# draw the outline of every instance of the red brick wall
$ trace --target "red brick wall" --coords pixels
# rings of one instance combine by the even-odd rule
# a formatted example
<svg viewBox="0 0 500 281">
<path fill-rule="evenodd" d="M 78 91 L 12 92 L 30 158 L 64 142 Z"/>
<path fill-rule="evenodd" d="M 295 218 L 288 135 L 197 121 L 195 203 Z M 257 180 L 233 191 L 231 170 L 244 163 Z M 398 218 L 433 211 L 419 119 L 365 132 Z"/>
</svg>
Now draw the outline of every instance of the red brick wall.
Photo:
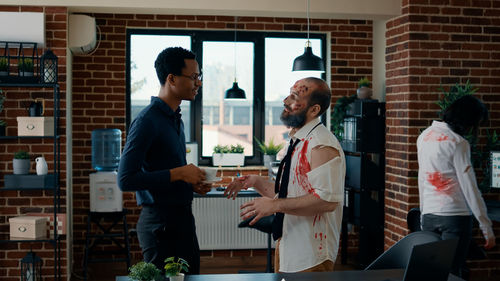
<svg viewBox="0 0 500 281">
<path fill-rule="evenodd" d="M 65 202 L 66 178 L 65 169 L 66 165 L 65 158 L 66 150 L 65 125 L 66 105 L 65 101 L 66 89 L 66 63 L 67 9 L 60 7 L 34 7 L 0 6 L 0 11 L 7 12 L 45 12 L 46 45 L 51 48 L 58 57 L 61 106 L 59 129 L 61 148 L 61 212 L 65 212 Z M 40 212 L 49 213 L 53 212 L 53 192 L 47 191 L 3 191 L 0 187 L 0 234 L 4 240 L 9 234 L 8 218 L 20 215 L 29 212 Z M 20 272 L 20 261 L 31 248 L 35 253 L 43 259 L 43 270 L 44 280 L 53 280 L 54 249 L 50 243 L 4 243 L 0 245 L 0 280 L 19 280 Z M 17 116 L 28 116 L 25 108 L 28 101 L 34 98 L 44 98 L 46 109 L 44 116 L 54 116 L 52 88 L 4 88 L 0 87 L 7 98 L 5 102 L 1 118 L 7 122 L 7 136 L 17 136 Z M 48 162 L 49 170 L 53 169 L 53 141 L 49 139 L 17 139 L 7 140 L 3 139 L 0 146 L 0 186 L 4 186 L 3 180 L 4 175 L 12 174 L 12 162 L 13 154 L 20 149 L 29 151 L 31 156 L 31 173 L 35 173 L 34 158 L 43 155 Z M 65 279 L 67 274 L 66 245 L 66 240 L 64 236 L 61 243 L 61 256 L 62 278 Z M 39 56 L 45 51 L 39 48 Z"/>
<path fill-rule="evenodd" d="M 75 266 L 80 266 L 84 239 L 86 216 L 89 209 L 88 182 L 88 174 L 92 172 L 91 165 L 91 130 L 98 128 L 119 128 L 125 133 L 125 60 L 126 28 L 204 29 L 215 30 L 233 29 L 235 20 L 233 16 L 192 16 L 170 15 L 94 14 L 102 34 L 102 39 L 96 52 L 89 56 L 75 56 L 73 63 L 73 121 L 74 217 Z M 372 22 L 363 20 L 343 20 L 313 19 L 310 30 L 329 33 L 331 37 L 331 76 L 334 101 L 341 96 L 353 94 L 359 79 L 365 76 L 371 77 L 372 61 Z M 241 29 L 269 31 L 306 31 L 306 20 L 296 18 L 248 17 L 238 17 L 238 25 Z M 134 228 L 139 212 L 132 193 L 124 193 L 124 207 L 131 209 L 132 214 L 127 217 Z M 141 259 L 140 250 L 135 239 L 132 244 L 134 259 Z"/>
<path fill-rule="evenodd" d="M 437 119 L 438 106 L 434 103 L 441 98 L 438 88 L 442 85 L 446 88 L 457 83 L 464 83 L 469 79 L 479 89 L 476 95 L 488 104 L 491 115 L 490 128 L 498 129 L 500 119 L 500 2 L 493 0 L 482 1 L 466 0 L 402 0 L 402 15 L 387 22 L 386 75 L 387 127 L 388 131 L 386 139 L 386 174 L 385 243 L 386 249 L 407 234 L 406 215 L 409 209 L 418 206 L 418 197 L 417 176 L 418 168 L 416 148 L 416 140 L 421 129 L 430 125 L 431 119 Z M 498 278 L 500 262 L 497 258 L 493 260 L 477 261 L 469 264 L 473 269 L 472 277 L 482 280 L 489 278 Z M 499 235 L 500 231 L 497 223 L 494 231 Z M 491 252 L 498 257 L 498 247 Z M 498 197 L 498 193 L 489 196 Z M 477 228 L 473 234 L 479 234 Z M 479 244 L 485 243 L 479 239 Z"/>
</svg>

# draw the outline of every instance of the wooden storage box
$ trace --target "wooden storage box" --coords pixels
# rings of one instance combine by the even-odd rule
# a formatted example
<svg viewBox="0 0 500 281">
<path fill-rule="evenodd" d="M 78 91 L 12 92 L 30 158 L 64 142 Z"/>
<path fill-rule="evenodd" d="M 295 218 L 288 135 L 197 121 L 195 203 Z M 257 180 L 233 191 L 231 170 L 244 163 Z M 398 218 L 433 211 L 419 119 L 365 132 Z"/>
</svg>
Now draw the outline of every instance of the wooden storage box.
<svg viewBox="0 0 500 281">
<path fill-rule="evenodd" d="M 41 238 L 45 238 L 47 234 L 47 223 L 48 217 L 26 216 L 15 217 L 9 218 L 10 230 L 10 239 L 19 238 L 29 238 L 34 239 Z"/>
<path fill-rule="evenodd" d="M 18 136 L 54 136 L 54 117 L 17 117 L 18 125 Z"/>
</svg>

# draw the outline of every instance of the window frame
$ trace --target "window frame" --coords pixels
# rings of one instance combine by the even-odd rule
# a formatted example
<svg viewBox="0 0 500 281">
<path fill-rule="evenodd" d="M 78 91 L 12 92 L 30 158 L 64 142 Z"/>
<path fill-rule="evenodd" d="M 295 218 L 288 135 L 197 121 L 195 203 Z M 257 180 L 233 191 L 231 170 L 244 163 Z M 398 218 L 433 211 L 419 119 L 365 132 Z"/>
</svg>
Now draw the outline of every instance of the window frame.
<svg viewBox="0 0 500 281">
<path fill-rule="evenodd" d="M 250 42 L 254 43 L 254 67 L 253 80 L 254 90 L 253 105 L 252 136 L 260 140 L 264 140 L 265 122 L 265 37 L 284 38 L 304 38 L 304 47 L 307 37 L 307 33 L 297 32 L 281 32 L 251 31 L 237 30 L 237 42 Z M 196 59 L 202 70 L 203 52 L 202 46 L 204 41 L 217 41 L 234 42 L 234 30 L 194 30 L 172 29 L 127 29 L 126 34 L 126 127 L 127 134 L 131 121 L 131 48 L 131 37 L 134 35 L 180 35 L 191 36 L 191 49 L 196 55 Z M 199 89 L 198 97 L 191 103 L 190 112 L 190 129 L 191 139 L 186 139 L 186 143 L 194 141 L 198 144 L 198 165 L 211 165 L 211 157 L 202 157 L 202 108 L 203 86 Z M 262 165 L 263 161 L 263 155 L 258 149 L 257 144 L 253 140 L 253 148 L 254 152 L 253 156 L 245 156 L 245 165 Z M 326 53 L 327 33 L 310 33 L 308 38 L 321 40 L 321 50 L 326 67 L 327 51 Z M 325 79 L 327 72 L 321 73 L 321 78 Z M 326 118 L 324 114 L 321 119 L 325 124 Z"/>
</svg>

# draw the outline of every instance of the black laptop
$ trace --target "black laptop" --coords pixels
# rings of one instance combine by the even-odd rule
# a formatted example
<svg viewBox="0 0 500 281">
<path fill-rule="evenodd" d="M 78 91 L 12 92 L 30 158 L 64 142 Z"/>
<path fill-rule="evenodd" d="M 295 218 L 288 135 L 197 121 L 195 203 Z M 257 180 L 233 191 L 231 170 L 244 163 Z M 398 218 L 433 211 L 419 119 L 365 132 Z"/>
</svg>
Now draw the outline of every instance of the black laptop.
<svg viewBox="0 0 500 281">
<path fill-rule="evenodd" d="M 404 275 L 403 281 L 446 281 L 451 270 L 458 242 L 458 238 L 443 240 L 414 246 Z"/>
<path fill-rule="evenodd" d="M 414 246 L 403 277 L 402 281 L 445 281 L 447 280 L 452 267 L 456 249 L 458 242 L 458 238 L 443 240 L 417 245 Z"/>
</svg>

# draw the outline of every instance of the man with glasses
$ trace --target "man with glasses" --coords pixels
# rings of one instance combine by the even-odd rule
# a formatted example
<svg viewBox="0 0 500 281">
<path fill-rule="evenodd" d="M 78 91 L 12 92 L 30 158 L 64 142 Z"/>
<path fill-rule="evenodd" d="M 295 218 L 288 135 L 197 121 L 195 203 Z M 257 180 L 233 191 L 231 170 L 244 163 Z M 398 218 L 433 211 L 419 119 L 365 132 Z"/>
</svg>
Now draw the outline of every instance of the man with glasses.
<svg viewBox="0 0 500 281">
<path fill-rule="evenodd" d="M 181 257 L 190 264 L 189 274 L 199 274 L 200 266 L 199 244 L 196 235 L 194 218 L 192 212 L 193 191 L 205 195 L 210 189 L 212 185 L 203 183 L 205 179 L 205 172 L 192 164 L 187 165 L 184 125 L 181 119 L 180 105 L 183 100 L 194 100 L 201 85 L 201 73 L 194 53 L 179 47 L 164 49 L 158 56 L 155 62 L 155 67 L 161 87 L 157 97 L 152 97 L 150 105 L 141 111 L 130 126 L 125 147 L 120 161 L 118 178 L 121 191 L 136 191 L 137 203 L 142 209 L 137 226 L 138 239 L 142 250 L 144 261 L 154 263 L 158 268 L 163 269 L 166 257 Z"/>
</svg>

